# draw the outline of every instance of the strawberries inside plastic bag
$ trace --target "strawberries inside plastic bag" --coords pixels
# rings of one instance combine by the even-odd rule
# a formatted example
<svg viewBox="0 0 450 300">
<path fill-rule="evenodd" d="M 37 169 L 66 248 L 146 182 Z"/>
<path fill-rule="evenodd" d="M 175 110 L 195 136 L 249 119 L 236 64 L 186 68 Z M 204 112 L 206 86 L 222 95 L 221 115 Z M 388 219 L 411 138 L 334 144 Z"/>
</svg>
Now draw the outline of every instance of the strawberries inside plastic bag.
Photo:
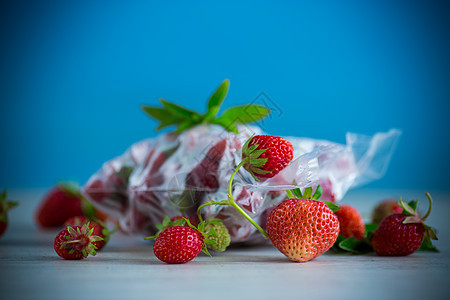
<svg viewBox="0 0 450 300">
<path fill-rule="evenodd" d="M 166 214 L 170 217 L 181 215 L 188 217 L 195 222 L 198 207 L 210 199 L 218 201 L 226 199 L 229 179 L 236 166 L 241 160 L 241 147 L 252 134 L 264 134 L 260 128 L 252 126 L 243 126 L 239 128 L 240 134 L 229 133 L 221 127 L 213 125 L 196 126 L 180 134 L 168 133 L 133 144 L 124 154 L 104 163 L 100 170 L 93 174 L 84 187 L 84 193 L 95 205 L 120 221 L 121 228 L 131 234 L 152 235 L 155 231 L 155 225 L 161 223 Z M 346 145 L 321 140 L 293 137 L 284 137 L 294 145 L 294 158 L 288 166 L 274 177 L 263 182 L 256 182 L 247 171 L 241 168 L 233 182 L 233 196 L 237 203 L 257 222 L 264 228 L 268 213 L 272 207 L 278 204 L 286 198 L 285 190 L 295 188 L 321 185 L 323 189 L 321 200 L 338 202 L 350 188 L 367 183 L 383 176 L 400 134 L 398 130 L 393 129 L 385 133 L 378 133 L 372 137 L 348 133 Z M 264 240 L 261 234 L 240 214 L 231 206 L 211 206 L 204 207 L 202 214 L 204 218 L 213 217 L 223 219 L 230 232 L 232 242 L 258 243 Z"/>
</svg>

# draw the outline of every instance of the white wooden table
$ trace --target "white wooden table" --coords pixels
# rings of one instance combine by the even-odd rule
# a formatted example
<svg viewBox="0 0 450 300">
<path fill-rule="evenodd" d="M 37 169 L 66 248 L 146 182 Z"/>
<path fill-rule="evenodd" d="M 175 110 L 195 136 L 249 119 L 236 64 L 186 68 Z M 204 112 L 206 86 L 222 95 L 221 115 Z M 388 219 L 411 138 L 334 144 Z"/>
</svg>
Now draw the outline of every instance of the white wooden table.
<svg viewBox="0 0 450 300">
<path fill-rule="evenodd" d="M 417 252 L 409 257 L 382 257 L 374 255 L 325 254 L 308 263 L 292 263 L 270 245 L 258 247 L 234 247 L 223 253 L 213 254 L 212 258 L 201 254 L 190 263 L 179 265 L 169 265 L 161 262 L 153 255 L 151 243 L 135 236 L 113 235 L 107 247 L 96 256 L 80 261 L 66 261 L 58 257 L 53 249 L 53 240 L 57 231 L 44 232 L 37 229 L 33 221 L 34 209 L 46 190 L 11 190 L 8 198 L 20 201 L 20 206 L 10 212 L 10 228 L 0 240 L 0 299 L 216 299 L 331 299 L 450 299 L 450 223 L 448 215 L 450 211 L 450 192 L 431 192 L 435 205 L 428 224 L 438 228 L 439 240 L 436 244 L 441 253 Z M 377 201 L 390 196 L 403 196 L 406 201 L 416 197 L 426 206 L 424 191 L 358 190 L 349 192 L 342 202 L 354 205 L 367 217 Z"/>
</svg>

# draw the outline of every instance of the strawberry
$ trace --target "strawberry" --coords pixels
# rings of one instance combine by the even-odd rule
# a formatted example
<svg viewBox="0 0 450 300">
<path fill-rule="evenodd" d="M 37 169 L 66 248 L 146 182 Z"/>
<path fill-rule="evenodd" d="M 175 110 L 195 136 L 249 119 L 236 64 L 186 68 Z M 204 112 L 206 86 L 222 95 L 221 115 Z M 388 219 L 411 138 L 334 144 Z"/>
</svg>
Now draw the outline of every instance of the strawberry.
<svg viewBox="0 0 450 300">
<path fill-rule="evenodd" d="M 66 220 L 63 227 L 72 226 L 82 226 L 85 224 L 89 224 L 89 228 L 92 229 L 93 227 L 93 234 L 102 238 L 102 240 L 96 241 L 92 243 L 96 246 L 97 251 L 100 251 L 108 242 L 111 234 L 109 230 L 105 224 L 99 220 L 95 221 L 91 220 L 84 216 L 75 216 L 77 217 L 72 217 Z"/>
<path fill-rule="evenodd" d="M 267 221 L 267 232 L 272 243 L 277 249 L 291 260 L 295 262 L 305 262 L 314 259 L 325 252 L 332 247 L 338 236 L 339 232 L 339 221 L 337 217 L 325 202 L 314 200 L 316 194 L 310 199 L 291 198 L 282 202 L 271 211 Z M 308 194 L 312 193 L 312 189 L 308 187 Z"/>
<path fill-rule="evenodd" d="M 102 238 L 93 234 L 94 229 L 90 227 L 88 222 L 82 226 L 67 226 L 67 228 L 63 230 L 55 237 L 54 244 L 54 248 L 57 254 L 61 257 L 65 259 L 72 260 L 77 260 L 86 258 L 90 254 L 94 256 L 96 255 L 96 247 L 94 243 L 102 240 Z"/>
<path fill-rule="evenodd" d="M 217 252 L 221 252 L 225 251 L 228 246 L 230 245 L 231 239 L 229 232 L 226 226 L 224 225 L 222 220 L 213 219 L 217 221 L 213 222 L 208 222 L 209 220 L 206 221 L 206 225 L 205 228 L 206 230 L 211 232 L 213 234 L 208 238 L 214 242 L 214 243 L 207 244 L 207 247 Z"/>
<path fill-rule="evenodd" d="M 0 238 L 4 234 L 8 226 L 8 216 L 7 214 L 9 210 L 17 206 L 18 204 L 17 202 L 7 201 L 6 200 L 7 194 L 7 190 L 5 189 L 0 196 Z"/>
<path fill-rule="evenodd" d="M 370 243 L 376 253 L 383 256 L 406 256 L 411 254 L 420 248 L 423 241 L 427 245 L 431 245 L 431 239 L 437 239 L 434 229 L 433 229 L 424 223 L 431 211 L 432 205 L 432 200 L 430 195 L 427 192 L 426 195 L 429 201 L 429 208 L 425 216 L 420 218 L 416 211 L 417 201 L 411 201 L 408 205 L 400 199 L 400 204 L 404 210 L 402 214 L 393 214 L 386 217 L 382 220 L 378 227 L 374 232 L 370 239 Z"/>
<path fill-rule="evenodd" d="M 36 212 L 36 220 L 39 226 L 44 228 L 61 227 L 68 218 L 80 215 L 83 215 L 92 218 L 92 217 L 101 216 L 97 210 L 95 210 L 91 203 L 82 195 L 78 187 L 72 183 L 61 183 L 60 185 L 54 186 L 42 200 Z"/>
<path fill-rule="evenodd" d="M 290 142 L 280 137 L 265 135 L 258 135 L 250 138 L 244 145 L 242 149 L 242 159 L 244 163 L 244 168 L 257 180 L 263 180 L 273 177 L 286 167 L 293 158 L 293 147 Z"/>
<path fill-rule="evenodd" d="M 358 240 L 362 240 L 364 238 L 365 228 L 364 220 L 358 211 L 353 206 L 347 205 L 340 205 L 338 210 L 335 213 L 338 218 L 340 225 L 340 230 L 339 234 L 345 238 L 353 237 Z"/>
<path fill-rule="evenodd" d="M 399 204 L 398 206 L 398 201 L 394 199 L 384 199 L 375 207 L 372 213 L 372 223 L 374 224 L 378 224 L 387 216 L 393 214 L 398 214 L 402 213 L 403 209 Z"/>
<path fill-rule="evenodd" d="M 183 226 L 173 226 L 165 229 L 159 234 L 154 243 L 153 250 L 157 258 L 164 262 L 172 264 L 185 263 L 194 259 L 200 252 L 203 246 L 203 238 L 196 229 Z"/>
</svg>

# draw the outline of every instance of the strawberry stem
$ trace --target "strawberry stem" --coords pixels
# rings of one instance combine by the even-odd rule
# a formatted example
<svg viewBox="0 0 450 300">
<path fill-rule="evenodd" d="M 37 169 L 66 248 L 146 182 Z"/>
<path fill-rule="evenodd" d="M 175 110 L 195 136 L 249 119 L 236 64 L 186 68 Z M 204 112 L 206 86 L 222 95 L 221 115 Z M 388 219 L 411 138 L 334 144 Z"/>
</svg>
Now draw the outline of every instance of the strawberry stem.
<svg viewBox="0 0 450 300">
<path fill-rule="evenodd" d="M 425 221 L 427 219 L 431 212 L 432 208 L 432 200 L 431 196 L 427 191 L 425 194 L 429 201 L 429 207 L 427 213 L 425 215 L 422 219 L 422 221 Z"/>
<path fill-rule="evenodd" d="M 232 195 L 232 183 L 234 178 L 238 171 L 244 164 L 248 162 L 248 158 L 244 158 L 238 165 L 230 177 L 228 188 L 228 200 L 216 201 L 210 201 L 198 207 L 197 213 L 199 218 L 200 222 L 203 221 L 201 214 L 201 208 L 211 205 L 231 205 L 247 219 L 256 229 L 262 233 L 265 238 L 268 238 L 268 233 L 253 220 L 235 201 Z"/>
</svg>

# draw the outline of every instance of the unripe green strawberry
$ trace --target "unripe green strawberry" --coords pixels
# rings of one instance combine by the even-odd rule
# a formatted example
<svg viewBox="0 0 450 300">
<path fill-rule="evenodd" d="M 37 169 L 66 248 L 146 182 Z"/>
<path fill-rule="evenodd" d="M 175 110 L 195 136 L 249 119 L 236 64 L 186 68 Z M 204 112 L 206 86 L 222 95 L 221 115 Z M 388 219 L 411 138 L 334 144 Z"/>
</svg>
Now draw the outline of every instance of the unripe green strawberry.
<svg viewBox="0 0 450 300">
<path fill-rule="evenodd" d="M 207 244 L 207 247 L 217 252 L 222 252 L 226 250 L 226 249 L 229 245 L 231 240 L 229 232 L 226 226 L 221 222 L 219 223 L 210 224 L 206 225 L 206 230 L 209 230 L 213 232 L 210 236 L 209 234 L 209 240 L 211 240 L 216 243 L 212 243 Z"/>
</svg>

